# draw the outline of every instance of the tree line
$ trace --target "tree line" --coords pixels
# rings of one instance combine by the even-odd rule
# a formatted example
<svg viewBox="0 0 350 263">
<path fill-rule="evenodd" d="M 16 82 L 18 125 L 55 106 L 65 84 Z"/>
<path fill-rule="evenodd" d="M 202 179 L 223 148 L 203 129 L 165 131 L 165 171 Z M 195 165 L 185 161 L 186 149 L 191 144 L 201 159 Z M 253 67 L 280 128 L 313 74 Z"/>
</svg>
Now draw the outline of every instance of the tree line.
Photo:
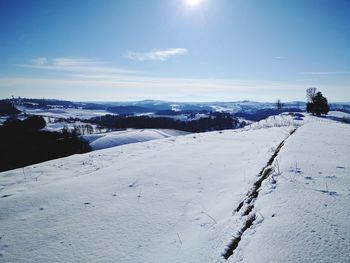
<svg viewBox="0 0 350 263">
<path fill-rule="evenodd" d="M 4 100 L 0 100 L 0 116 L 7 115 L 13 115 L 21 113 L 10 100 L 6 99 Z"/>
<path fill-rule="evenodd" d="M 88 121 L 105 127 L 116 129 L 134 128 L 137 129 L 156 128 L 161 129 L 173 129 L 191 132 L 201 132 L 217 130 L 232 129 L 240 127 L 240 124 L 237 118 L 232 117 L 230 113 L 217 113 L 213 113 L 207 117 L 194 120 L 184 121 L 173 118 L 165 117 L 134 116 L 110 115 L 100 116 L 91 119 Z"/>
<path fill-rule="evenodd" d="M 15 118 L 8 118 L 0 128 L 1 147 L 0 150 L 0 171 L 4 171 L 42 162 L 53 159 L 68 156 L 73 154 L 89 152 L 91 148 L 88 143 L 80 138 L 76 132 L 65 129 L 61 132 L 53 132 L 42 130 L 46 125 L 45 120 L 39 116 L 31 116 L 23 120 L 19 120 Z"/>
</svg>

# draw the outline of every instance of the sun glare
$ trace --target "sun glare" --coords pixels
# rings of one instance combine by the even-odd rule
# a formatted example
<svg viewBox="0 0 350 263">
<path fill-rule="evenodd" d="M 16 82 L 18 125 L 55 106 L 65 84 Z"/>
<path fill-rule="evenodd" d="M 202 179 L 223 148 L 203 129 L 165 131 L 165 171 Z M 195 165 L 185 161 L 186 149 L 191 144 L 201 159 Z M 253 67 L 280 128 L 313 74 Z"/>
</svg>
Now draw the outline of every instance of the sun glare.
<svg viewBox="0 0 350 263">
<path fill-rule="evenodd" d="M 201 0 L 186 0 L 186 3 L 190 6 L 195 6 L 201 3 L 203 1 Z"/>
</svg>

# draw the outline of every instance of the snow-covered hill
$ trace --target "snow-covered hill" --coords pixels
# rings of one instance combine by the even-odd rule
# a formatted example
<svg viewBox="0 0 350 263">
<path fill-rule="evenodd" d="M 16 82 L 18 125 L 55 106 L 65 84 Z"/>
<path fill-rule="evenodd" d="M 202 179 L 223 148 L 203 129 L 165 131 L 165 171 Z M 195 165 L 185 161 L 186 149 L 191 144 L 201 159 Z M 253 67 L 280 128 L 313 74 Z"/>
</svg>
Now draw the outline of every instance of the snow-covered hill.
<svg viewBox="0 0 350 263">
<path fill-rule="evenodd" d="M 350 199 L 350 125 L 333 122 L 312 122 L 301 127 L 285 143 L 275 160 L 276 168 L 273 174 L 273 179 L 269 178 L 264 183 L 254 205 L 254 210 L 257 218 L 252 228 L 243 234 L 239 247 L 228 262 L 349 262 L 350 253 L 350 209 L 349 205 Z"/>
<path fill-rule="evenodd" d="M 0 173 L 0 262 L 225 262 L 224 256 L 231 262 L 348 262 L 350 242 L 349 228 L 350 176 L 349 172 L 350 138 L 350 126 L 330 120 L 306 116 L 295 125 L 285 120 L 297 117 L 292 115 L 273 119 L 277 123 L 284 122 L 280 127 L 258 126 L 237 130 L 188 135 L 110 148 L 82 155 L 77 155 L 7 172 Z"/>
<path fill-rule="evenodd" d="M 163 129 L 127 129 L 129 130 L 112 132 L 97 134 L 86 135 L 82 137 L 87 141 L 88 141 L 93 150 L 97 150 L 109 148 L 117 146 L 139 142 L 143 142 L 158 139 L 166 138 L 174 136 L 184 135 L 188 134 L 187 132 L 175 130 Z"/>
</svg>

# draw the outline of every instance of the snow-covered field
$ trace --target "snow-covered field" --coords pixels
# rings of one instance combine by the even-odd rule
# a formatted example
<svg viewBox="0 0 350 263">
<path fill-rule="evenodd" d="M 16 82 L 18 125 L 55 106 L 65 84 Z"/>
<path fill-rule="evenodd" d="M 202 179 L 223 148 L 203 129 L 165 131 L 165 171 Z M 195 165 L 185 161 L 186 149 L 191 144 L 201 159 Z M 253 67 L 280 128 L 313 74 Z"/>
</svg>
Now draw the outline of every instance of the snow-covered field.
<svg viewBox="0 0 350 263">
<path fill-rule="evenodd" d="M 350 126 L 330 120 L 307 116 L 293 123 L 295 116 L 279 116 L 258 125 L 238 130 L 187 135 L 105 149 L 82 155 L 77 155 L 7 172 L 0 173 L 0 262 L 224 262 L 223 253 L 230 249 L 233 237 L 241 235 L 241 239 L 227 262 L 347 262 L 350 255 L 350 206 L 350 176 L 349 172 L 350 140 Z M 270 168 L 271 172 L 253 197 L 246 195 L 260 179 L 259 175 Z M 255 220 L 246 230 L 241 227 L 254 216 Z M 297 127 L 296 133 L 289 135 Z"/>
<path fill-rule="evenodd" d="M 338 121 L 350 123 L 350 114 L 348 113 L 343 112 L 339 111 L 330 111 L 327 116 L 327 118 L 332 119 Z"/>
<path fill-rule="evenodd" d="M 54 118 L 59 119 L 74 118 L 85 119 L 89 119 L 95 117 L 102 116 L 110 113 L 104 110 L 95 110 L 81 109 L 69 108 L 65 108 L 43 109 L 45 110 L 39 109 L 33 109 L 26 107 L 18 107 L 21 111 L 25 112 L 30 115 L 38 115 L 46 117 Z"/>
<path fill-rule="evenodd" d="M 329 117 L 343 118 L 350 119 L 350 114 L 348 113 L 343 112 L 339 111 L 329 111 L 328 114 Z"/>
<path fill-rule="evenodd" d="M 152 140 L 161 139 L 176 136 L 184 135 L 188 134 L 187 132 L 175 130 L 163 129 L 129 129 L 122 131 L 117 131 L 105 133 L 86 135 L 82 137 L 87 141 L 88 141 L 93 150 L 97 150 L 109 148 L 122 145 L 140 142 L 144 142 Z"/>
<path fill-rule="evenodd" d="M 92 127 L 95 132 L 97 130 L 97 126 L 96 124 L 92 124 L 86 123 L 80 121 L 68 122 L 67 121 L 49 122 L 46 117 L 43 118 L 46 120 L 46 127 L 43 129 L 49 131 L 54 131 L 58 132 L 65 128 L 71 130 L 72 130 L 76 127 L 88 125 Z M 101 130 L 106 130 L 102 128 L 101 128 Z"/>
</svg>

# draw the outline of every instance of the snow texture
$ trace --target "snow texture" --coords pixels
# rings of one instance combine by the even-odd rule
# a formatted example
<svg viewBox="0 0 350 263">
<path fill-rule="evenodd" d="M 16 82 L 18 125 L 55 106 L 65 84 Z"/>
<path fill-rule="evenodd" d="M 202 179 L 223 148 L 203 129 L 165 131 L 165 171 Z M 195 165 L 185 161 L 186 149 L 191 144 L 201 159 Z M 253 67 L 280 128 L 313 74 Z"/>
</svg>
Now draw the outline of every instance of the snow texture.
<svg viewBox="0 0 350 263">
<path fill-rule="evenodd" d="M 219 257 L 222 250 L 230 236 L 234 225 L 232 218 L 233 205 L 241 199 L 258 173 L 261 167 L 265 165 L 274 147 L 289 134 L 289 130 L 284 128 L 271 128 L 271 129 L 240 132 L 230 131 L 191 135 L 111 148 L 83 155 L 77 155 L 3 173 L 0 175 L 1 195 L 6 197 L 0 198 L 1 220 L 0 228 L 1 238 L 1 261 L 6 262 L 47 262 L 47 260 L 65 262 L 99 261 L 104 262 L 199 262 L 212 261 Z"/>
<path fill-rule="evenodd" d="M 342 262 L 349 262 L 350 250 L 350 226 L 349 222 L 350 214 L 349 204 L 350 200 L 350 175 L 349 171 L 350 141 L 350 125 L 333 122 L 313 122 L 300 127 L 295 134 L 288 139 L 279 154 L 276 161 L 279 168 L 279 173 L 275 170 L 273 178 L 276 182 L 272 183 L 272 180 L 267 180 L 255 204 L 255 212 L 259 218 L 251 229 L 245 233 L 241 243 L 229 262 Z"/>
<path fill-rule="evenodd" d="M 237 247 L 227 262 L 348 262 L 350 254 L 350 207 L 350 176 L 349 172 L 350 140 L 350 125 L 323 118 L 316 118 L 305 114 L 305 116 L 279 116 L 251 127 L 239 130 L 194 134 L 114 147 L 82 155 L 76 155 L 6 172 L 0 173 L 0 262 L 225 262 L 222 255 L 232 238 L 241 228 L 246 217 L 235 209 L 244 200 L 261 172 L 282 141 L 286 140 L 272 164 L 272 173 L 262 184 L 252 210 L 256 217 L 253 223 L 243 234 Z M 302 118 L 296 124 L 292 121 L 295 117 Z M 295 127 L 299 127 L 293 135 L 288 136 Z M 270 128 L 273 122 L 279 126 Z"/>
</svg>

